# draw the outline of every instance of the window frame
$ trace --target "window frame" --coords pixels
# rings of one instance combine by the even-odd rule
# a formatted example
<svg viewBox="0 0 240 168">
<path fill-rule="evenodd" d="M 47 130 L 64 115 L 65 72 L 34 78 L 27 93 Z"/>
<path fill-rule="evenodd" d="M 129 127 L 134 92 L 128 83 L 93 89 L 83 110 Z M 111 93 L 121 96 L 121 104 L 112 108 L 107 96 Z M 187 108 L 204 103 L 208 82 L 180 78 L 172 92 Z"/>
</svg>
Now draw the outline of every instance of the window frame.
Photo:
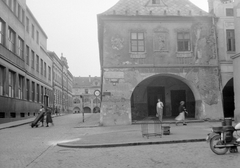
<svg viewBox="0 0 240 168">
<path fill-rule="evenodd" d="M 131 31 L 130 34 L 130 53 L 146 53 L 146 49 L 145 38 L 146 40 L 145 36 L 145 32 L 143 31 Z M 133 38 L 133 35 L 136 34 L 136 38 Z M 140 36 L 141 33 L 142 35 L 142 39 L 138 36 Z M 137 50 L 133 50 L 133 47 L 137 48 L 135 49 Z M 144 50 L 140 50 L 140 47 L 144 48 L 142 49 Z M 143 44 L 138 44 L 141 43 Z"/>
<path fill-rule="evenodd" d="M 35 64 L 34 66 L 35 62 L 35 53 L 32 49 L 31 52 L 31 68 L 34 69 L 35 69 Z"/>
<path fill-rule="evenodd" d="M 6 26 L 5 28 L 6 23 L 0 18 L 0 44 L 5 45 L 5 35 L 6 31 L 5 33 Z"/>
<path fill-rule="evenodd" d="M 16 48 L 15 50 L 16 44 L 16 32 L 14 31 L 13 30 L 10 26 L 8 29 L 8 45 L 9 43 L 8 49 L 14 53 L 15 53 L 15 52 Z"/>
<path fill-rule="evenodd" d="M 178 31 L 177 34 L 177 52 L 191 52 L 192 50 L 192 46 L 191 35 L 190 31 Z M 179 35 L 183 34 L 181 35 L 183 35 L 183 39 L 179 39 Z M 188 33 L 189 38 L 185 39 L 185 35 L 187 35 Z M 181 47 L 179 45 L 180 42 L 182 45 L 182 49 L 180 49 Z M 186 41 L 187 43 L 187 48 L 186 45 Z"/>
<path fill-rule="evenodd" d="M 23 39 L 19 36 L 18 37 L 18 53 L 19 57 L 23 59 L 24 57 L 24 43 Z"/>
<path fill-rule="evenodd" d="M 235 34 L 235 30 L 233 29 L 226 29 L 226 42 L 227 48 L 226 46 L 227 52 L 235 52 L 236 51 L 236 47 Z M 230 35 L 229 37 L 229 33 L 232 33 L 231 37 Z"/>
</svg>

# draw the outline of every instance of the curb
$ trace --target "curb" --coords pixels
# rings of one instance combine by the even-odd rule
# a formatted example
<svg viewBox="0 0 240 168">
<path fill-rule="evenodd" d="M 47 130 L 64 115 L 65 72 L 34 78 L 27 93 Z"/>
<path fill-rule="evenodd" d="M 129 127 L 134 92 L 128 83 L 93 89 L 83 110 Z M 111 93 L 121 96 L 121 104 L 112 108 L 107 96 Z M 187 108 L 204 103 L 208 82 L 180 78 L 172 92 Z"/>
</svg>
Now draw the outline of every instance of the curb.
<svg viewBox="0 0 240 168">
<path fill-rule="evenodd" d="M 133 146 L 146 145 L 151 145 L 162 144 L 166 144 L 183 143 L 200 142 L 206 141 L 206 139 L 204 138 L 202 139 L 197 139 L 181 140 L 175 140 L 165 141 L 149 142 L 137 142 L 121 143 L 117 143 L 101 144 L 82 145 L 77 144 L 65 143 L 60 143 L 56 145 L 60 147 L 73 148 L 100 148 L 117 147 Z"/>
</svg>

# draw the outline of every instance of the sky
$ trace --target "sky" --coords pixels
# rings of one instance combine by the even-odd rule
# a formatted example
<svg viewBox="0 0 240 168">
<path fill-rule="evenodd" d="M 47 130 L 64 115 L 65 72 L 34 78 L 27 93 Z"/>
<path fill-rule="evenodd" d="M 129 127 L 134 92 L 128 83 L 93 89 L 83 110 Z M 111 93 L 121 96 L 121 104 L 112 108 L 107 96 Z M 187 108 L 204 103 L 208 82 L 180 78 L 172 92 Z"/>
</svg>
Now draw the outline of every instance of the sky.
<svg viewBox="0 0 240 168">
<path fill-rule="evenodd" d="M 107 10 L 117 3 L 119 0 L 27 0 L 27 5 L 48 37 L 47 44 L 47 50 L 55 52 L 60 59 L 62 53 L 64 57 L 66 57 L 68 62 L 69 70 L 74 77 L 100 76 L 100 72 L 99 52 L 98 45 L 97 22 L 97 14 L 101 13 Z M 207 0 L 189 0 L 192 2 L 203 10 L 208 11 Z"/>
</svg>

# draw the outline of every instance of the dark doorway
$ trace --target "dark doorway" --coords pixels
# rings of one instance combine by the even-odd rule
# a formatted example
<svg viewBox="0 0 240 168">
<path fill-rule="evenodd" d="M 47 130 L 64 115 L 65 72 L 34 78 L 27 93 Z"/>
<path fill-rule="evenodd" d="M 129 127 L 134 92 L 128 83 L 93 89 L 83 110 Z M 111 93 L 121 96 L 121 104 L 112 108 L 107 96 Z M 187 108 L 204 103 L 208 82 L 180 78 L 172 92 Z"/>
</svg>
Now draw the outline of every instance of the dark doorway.
<svg viewBox="0 0 240 168">
<path fill-rule="evenodd" d="M 186 94 L 185 90 L 172 90 L 171 93 L 171 99 L 172 111 L 172 115 L 173 117 L 178 116 L 179 113 L 178 108 L 180 104 L 180 101 L 182 101 L 186 102 Z"/>
<path fill-rule="evenodd" d="M 224 88 L 223 91 L 223 102 L 224 116 L 225 118 L 232 117 L 233 119 L 234 115 L 235 106 L 234 103 L 234 94 L 233 81 L 233 77 L 231 80 L 230 79 Z"/>
<path fill-rule="evenodd" d="M 156 116 L 156 108 L 157 100 L 160 98 L 164 105 L 165 103 L 165 91 L 164 87 L 149 87 L 147 88 L 148 102 L 148 116 Z M 163 117 L 164 115 L 164 108 L 163 110 Z"/>
</svg>

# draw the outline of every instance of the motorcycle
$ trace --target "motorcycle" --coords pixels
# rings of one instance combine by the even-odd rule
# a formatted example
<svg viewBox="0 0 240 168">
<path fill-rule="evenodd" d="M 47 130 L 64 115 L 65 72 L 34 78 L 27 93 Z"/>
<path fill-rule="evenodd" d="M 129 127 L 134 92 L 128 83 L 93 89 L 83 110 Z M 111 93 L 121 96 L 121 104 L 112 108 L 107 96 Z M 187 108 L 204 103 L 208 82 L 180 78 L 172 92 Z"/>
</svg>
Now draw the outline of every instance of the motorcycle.
<svg viewBox="0 0 240 168">
<path fill-rule="evenodd" d="M 207 143 L 208 141 L 210 145 L 210 149 L 216 154 L 219 155 L 223 155 L 230 151 L 230 153 L 238 153 L 238 148 L 236 147 L 240 146 L 240 135 L 238 131 L 240 131 L 240 123 L 238 123 L 234 128 L 231 124 L 227 125 L 224 125 L 220 127 L 212 127 L 212 132 L 208 134 L 207 139 L 206 137 Z"/>
</svg>

